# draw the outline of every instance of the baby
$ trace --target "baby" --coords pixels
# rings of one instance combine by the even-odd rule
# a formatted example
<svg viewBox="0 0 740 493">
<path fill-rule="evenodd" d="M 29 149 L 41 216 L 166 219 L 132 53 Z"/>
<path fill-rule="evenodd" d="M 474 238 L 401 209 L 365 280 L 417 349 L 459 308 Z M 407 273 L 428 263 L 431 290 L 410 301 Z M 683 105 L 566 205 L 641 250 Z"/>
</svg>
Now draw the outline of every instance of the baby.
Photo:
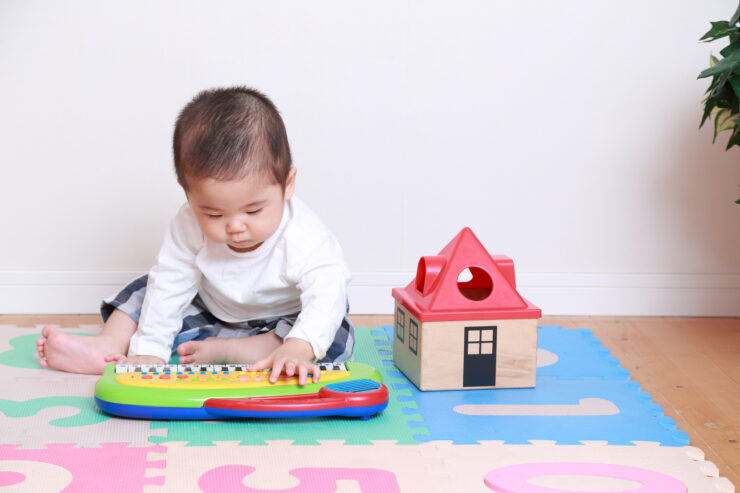
<svg viewBox="0 0 740 493">
<path fill-rule="evenodd" d="M 67 334 L 47 325 L 36 343 L 41 366 L 77 373 L 100 374 L 108 362 L 133 364 L 164 364 L 176 349 L 182 363 L 251 363 L 250 371 L 271 368 L 270 380 L 274 382 L 282 371 L 289 376 L 297 375 L 300 386 L 306 383 L 309 372 L 317 382 L 321 373 L 316 363 L 342 361 L 351 357 L 355 331 L 348 317 L 347 292 L 349 273 L 339 243 L 318 217 L 294 193 L 296 177 L 284 124 L 275 106 L 264 94 L 245 87 L 205 90 L 186 105 L 177 118 L 173 141 L 175 172 L 187 199 L 171 223 L 152 270 L 103 302 L 101 310 L 105 323 L 99 335 L 92 337 Z"/>
</svg>

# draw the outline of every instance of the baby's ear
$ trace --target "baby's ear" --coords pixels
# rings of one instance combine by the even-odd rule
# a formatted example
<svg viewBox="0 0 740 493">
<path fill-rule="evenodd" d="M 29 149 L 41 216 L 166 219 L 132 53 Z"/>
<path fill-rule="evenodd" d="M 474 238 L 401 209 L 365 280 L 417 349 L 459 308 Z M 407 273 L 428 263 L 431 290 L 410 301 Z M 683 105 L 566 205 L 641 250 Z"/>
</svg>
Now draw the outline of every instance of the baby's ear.
<svg viewBox="0 0 740 493">
<path fill-rule="evenodd" d="M 289 200 L 292 196 L 295 189 L 295 185 L 297 170 L 295 167 L 291 167 L 288 174 L 285 185 L 284 196 L 284 200 Z"/>
<path fill-rule="evenodd" d="M 185 185 L 184 185 L 182 180 L 178 177 L 177 180 L 178 185 L 181 187 L 186 195 L 187 197 L 188 191 L 188 190 Z"/>
</svg>

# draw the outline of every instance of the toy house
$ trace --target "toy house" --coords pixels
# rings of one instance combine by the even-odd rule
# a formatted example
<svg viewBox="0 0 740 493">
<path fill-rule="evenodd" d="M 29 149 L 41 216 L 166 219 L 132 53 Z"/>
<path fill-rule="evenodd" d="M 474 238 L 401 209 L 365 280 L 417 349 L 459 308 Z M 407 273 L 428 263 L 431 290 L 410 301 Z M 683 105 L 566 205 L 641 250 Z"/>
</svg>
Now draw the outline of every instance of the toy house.
<svg viewBox="0 0 740 493">
<path fill-rule="evenodd" d="M 511 259 L 502 255 L 491 256 L 469 228 L 464 228 L 438 255 L 421 257 L 415 278 L 407 287 L 392 289 L 395 306 L 394 341 L 393 347 L 394 363 L 420 390 L 444 390 L 478 388 L 514 388 L 535 386 L 538 320 L 541 316 L 541 310 L 519 295 L 516 289 L 514 265 Z"/>
</svg>

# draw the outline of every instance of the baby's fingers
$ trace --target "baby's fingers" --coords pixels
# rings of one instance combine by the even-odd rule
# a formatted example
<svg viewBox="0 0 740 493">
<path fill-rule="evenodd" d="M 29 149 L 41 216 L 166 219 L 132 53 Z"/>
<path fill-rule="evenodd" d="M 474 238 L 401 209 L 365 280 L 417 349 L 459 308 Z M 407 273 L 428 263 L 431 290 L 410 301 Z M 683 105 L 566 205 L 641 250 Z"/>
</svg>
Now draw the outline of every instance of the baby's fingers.
<svg viewBox="0 0 740 493">
<path fill-rule="evenodd" d="M 272 361 L 268 358 L 266 358 L 259 361 L 248 366 L 248 371 L 258 371 L 263 370 L 270 367 L 272 363 Z"/>
<path fill-rule="evenodd" d="M 308 368 L 304 365 L 300 365 L 298 369 L 298 386 L 302 386 L 306 385 L 307 381 Z"/>
<path fill-rule="evenodd" d="M 311 381 L 314 383 L 318 383 L 321 375 L 321 371 L 317 364 L 301 364 L 298 368 L 298 382 L 300 386 L 305 385 L 308 381 L 308 375 L 311 374 Z"/>
<path fill-rule="evenodd" d="M 284 364 L 282 360 L 276 360 L 278 361 L 273 361 L 272 368 L 269 378 L 270 383 L 275 383 L 283 370 Z"/>
</svg>

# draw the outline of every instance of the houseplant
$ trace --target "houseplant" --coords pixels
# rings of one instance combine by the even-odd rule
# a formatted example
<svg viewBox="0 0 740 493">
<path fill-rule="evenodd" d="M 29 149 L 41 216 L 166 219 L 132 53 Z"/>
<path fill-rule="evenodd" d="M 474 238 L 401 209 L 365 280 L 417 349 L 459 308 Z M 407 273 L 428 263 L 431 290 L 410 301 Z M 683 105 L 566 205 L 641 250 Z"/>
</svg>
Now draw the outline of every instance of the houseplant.
<svg viewBox="0 0 740 493">
<path fill-rule="evenodd" d="M 718 53 L 724 58 L 719 59 L 713 55 L 710 56 L 710 67 L 699 74 L 698 79 L 711 77 L 711 82 L 704 102 L 704 112 L 701 120 L 700 127 L 712 116 L 714 117 L 714 142 L 719 132 L 728 131 L 732 132 L 727 144 L 726 150 L 736 145 L 740 148 L 740 4 L 729 21 L 723 21 L 711 22 L 712 28 L 699 39 L 706 42 L 715 41 L 727 37 L 730 43 Z"/>
</svg>

